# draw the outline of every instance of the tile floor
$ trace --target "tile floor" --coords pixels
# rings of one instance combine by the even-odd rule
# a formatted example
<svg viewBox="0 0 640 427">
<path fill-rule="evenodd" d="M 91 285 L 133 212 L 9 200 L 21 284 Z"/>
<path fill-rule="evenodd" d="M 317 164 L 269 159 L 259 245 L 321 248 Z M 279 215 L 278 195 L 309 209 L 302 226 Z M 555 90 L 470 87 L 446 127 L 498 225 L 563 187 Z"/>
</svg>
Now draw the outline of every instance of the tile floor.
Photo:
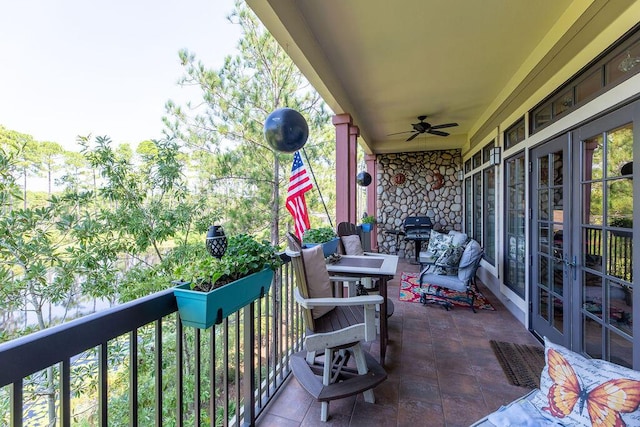
<svg viewBox="0 0 640 427">
<path fill-rule="evenodd" d="M 490 346 L 490 339 L 543 346 L 480 283 L 480 290 L 495 307 L 497 311 L 479 310 L 475 314 L 469 309 L 458 307 L 446 312 L 441 306 L 398 301 L 400 275 L 403 271 L 416 272 L 419 267 L 400 260 L 397 277 L 389 283 L 388 294 L 394 300 L 395 312 L 389 319 L 390 342 L 387 351 L 385 368 L 388 374 L 387 380 L 375 388 L 376 404 L 365 403 L 361 395 L 330 402 L 329 419 L 325 424 L 320 421 L 320 407 L 292 376 L 277 397 L 257 419 L 258 427 L 327 425 L 336 426 L 467 426 L 506 403 L 527 393 L 529 389 L 511 385 L 504 374 Z M 378 342 L 374 341 L 370 346 L 370 353 L 378 358 Z"/>
</svg>

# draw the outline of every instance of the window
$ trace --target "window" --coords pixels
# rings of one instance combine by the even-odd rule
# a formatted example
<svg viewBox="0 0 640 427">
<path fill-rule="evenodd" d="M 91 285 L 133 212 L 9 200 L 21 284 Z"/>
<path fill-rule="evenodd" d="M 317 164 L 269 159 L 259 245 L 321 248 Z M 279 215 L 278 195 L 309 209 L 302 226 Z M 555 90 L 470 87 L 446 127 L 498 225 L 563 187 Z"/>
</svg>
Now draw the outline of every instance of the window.
<svg viewBox="0 0 640 427">
<path fill-rule="evenodd" d="M 472 235 L 473 225 L 473 203 L 472 192 L 471 177 L 467 177 L 465 180 L 465 208 L 466 212 L 465 221 L 465 231 L 469 237 Z"/>
<path fill-rule="evenodd" d="M 608 49 L 567 82 L 556 90 L 530 112 L 530 132 L 534 133 L 595 96 L 607 90 L 634 75 L 640 71 L 640 25 Z M 511 146 L 507 144 L 507 149 Z"/>
<path fill-rule="evenodd" d="M 523 117 L 505 131 L 505 148 L 508 149 L 514 146 L 525 139 L 525 122 Z"/>
<path fill-rule="evenodd" d="M 496 231 L 495 222 L 496 218 L 495 207 L 496 201 L 495 178 L 495 166 L 489 164 L 491 151 L 496 144 L 494 139 L 465 162 L 465 172 L 471 171 L 471 162 L 474 170 L 480 168 L 473 175 L 466 178 L 464 183 L 465 201 L 465 231 L 468 236 L 478 241 L 485 248 L 485 259 L 495 266 L 496 240 Z"/>
<path fill-rule="evenodd" d="M 483 238 L 485 253 L 485 260 L 495 266 L 496 248 L 496 217 L 495 213 L 496 199 L 495 176 L 495 166 L 491 166 L 483 171 L 483 183 L 484 213 L 483 217 L 484 221 L 483 226 Z"/>
<path fill-rule="evenodd" d="M 472 158 L 473 167 L 474 169 L 482 165 L 482 153 L 479 151 L 475 153 Z"/>
<path fill-rule="evenodd" d="M 492 140 L 491 142 L 484 147 L 483 147 L 482 151 L 483 163 L 487 163 L 490 159 L 491 151 L 495 146 L 495 140 Z"/>
<path fill-rule="evenodd" d="M 480 172 L 473 174 L 473 193 L 474 207 L 473 211 L 474 225 L 472 236 L 476 241 L 482 245 L 482 237 L 483 211 L 482 182 L 482 174 Z"/>
<path fill-rule="evenodd" d="M 525 285 L 525 163 L 524 152 L 505 160 L 505 267 L 505 285 L 518 295 L 524 299 Z"/>
</svg>

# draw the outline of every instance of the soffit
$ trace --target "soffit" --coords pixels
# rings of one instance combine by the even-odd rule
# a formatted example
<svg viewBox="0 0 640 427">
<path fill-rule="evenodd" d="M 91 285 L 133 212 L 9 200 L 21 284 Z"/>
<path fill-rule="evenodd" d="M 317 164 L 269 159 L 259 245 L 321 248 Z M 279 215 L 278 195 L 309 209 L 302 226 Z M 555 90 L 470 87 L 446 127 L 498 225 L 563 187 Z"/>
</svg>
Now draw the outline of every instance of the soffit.
<svg viewBox="0 0 640 427">
<path fill-rule="evenodd" d="M 549 65 L 558 53 L 553 51 L 575 39 L 573 50 L 580 48 L 579 29 L 608 2 L 559 0 L 536 2 L 525 0 L 407 0 L 399 1 L 375 0 L 248 0 L 249 4 L 289 54 L 336 114 L 350 113 L 361 134 L 361 143 L 367 152 L 382 153 L 461 148 L 476 134 L 487 131 L 499 117 L 494 113 L 512 102 L 509 93 L 518 93 L 520 97 L 533 90 L 531 72 L 537 65 L 551 72 Z M 452 134 L 446 138 L 422 134 L 409 143 L 404 141 L 410 134 L 387 136 L 392 133 L 408 131 L 422 113 L 428 116 L 427 121 L 433 124 L 456 122 L 460 125 L 446 130 Z M 563 24 L 572 11 L 584 21 L 571 17 L 571 22 Z M 531 64 L 531 59 L 541 48 L 545 51 Z"/>
</svg>

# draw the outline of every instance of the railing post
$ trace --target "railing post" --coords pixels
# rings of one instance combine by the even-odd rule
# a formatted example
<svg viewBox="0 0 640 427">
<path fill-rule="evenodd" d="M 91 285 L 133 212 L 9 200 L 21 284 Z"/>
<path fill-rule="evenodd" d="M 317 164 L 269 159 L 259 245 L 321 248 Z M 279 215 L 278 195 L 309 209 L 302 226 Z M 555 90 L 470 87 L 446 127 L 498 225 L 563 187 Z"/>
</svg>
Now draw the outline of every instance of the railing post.
<svg viewBox="0 0 640 427">
<path fill-rule="evenodd" d="M 243 308 L 244 342 L 244 378 L 243 385 L 244 415 L 244 426 L 255 426 L 255 397 L 254 393 L 255 377 L 255 347 L 254 343 L 255 331 L 255 300 Z"/>
</svg>

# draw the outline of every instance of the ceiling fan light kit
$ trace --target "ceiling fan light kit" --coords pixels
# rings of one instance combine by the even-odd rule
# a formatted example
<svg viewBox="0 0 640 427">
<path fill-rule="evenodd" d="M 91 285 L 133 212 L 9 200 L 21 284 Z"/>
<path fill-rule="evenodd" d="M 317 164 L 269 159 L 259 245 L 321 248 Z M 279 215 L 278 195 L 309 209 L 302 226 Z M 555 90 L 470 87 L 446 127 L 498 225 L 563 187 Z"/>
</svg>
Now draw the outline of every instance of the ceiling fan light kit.
<svg viewBox="0 0 640 427">
<path fill-rule="evenodd" d="M 440 129 L 458 126 L 455 122 L 436 125 L 432 125 L 424 120 L 428 117 L 426 115 L 422 115 L 417 117 L 420 122 L 412 124 L 413 131 L 400 132 L 388 135 L 388 136 L 397 135 L 405 133 L 411 133 L 411 135 L 407 138 L 407 142 L 412 140 L 421 134 L 426 133 L 438 136 L 446 137 L 450 134 L 448 132 L 440 131 Z"/>
</svg>

